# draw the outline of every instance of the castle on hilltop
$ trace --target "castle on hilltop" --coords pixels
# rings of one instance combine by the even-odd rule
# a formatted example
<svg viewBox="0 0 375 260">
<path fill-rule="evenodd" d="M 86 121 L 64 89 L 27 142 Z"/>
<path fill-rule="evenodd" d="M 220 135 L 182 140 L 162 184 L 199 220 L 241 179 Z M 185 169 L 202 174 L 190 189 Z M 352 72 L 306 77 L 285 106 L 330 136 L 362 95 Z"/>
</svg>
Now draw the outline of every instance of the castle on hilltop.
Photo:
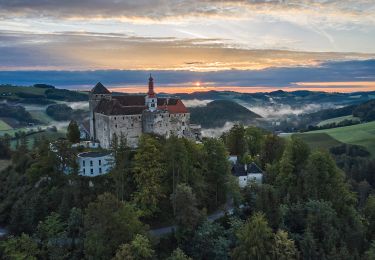
<svg viewBox="0 0 375 260">
<path fill-rule="evenodd" d="M 90 120 L 90 133 L 92 141 L 98 141 L 103 148 L 109 148 L 114 135 L 126 137 L 127 145 L 131 147 L 137 147 L 139 138 L 144 133 L 154 134 L 163 136 L 167 138 L 173 135 L 179 137 L 195 138 L 190 129 L 190 114 L 180 98 L 158 97 L 154 90 L 154 84 L 153 79 L 150 74 L 147 95 L 114 95 L 105 87 L 100 82 L 90 91 L 89 98 Z"/>
</svg>

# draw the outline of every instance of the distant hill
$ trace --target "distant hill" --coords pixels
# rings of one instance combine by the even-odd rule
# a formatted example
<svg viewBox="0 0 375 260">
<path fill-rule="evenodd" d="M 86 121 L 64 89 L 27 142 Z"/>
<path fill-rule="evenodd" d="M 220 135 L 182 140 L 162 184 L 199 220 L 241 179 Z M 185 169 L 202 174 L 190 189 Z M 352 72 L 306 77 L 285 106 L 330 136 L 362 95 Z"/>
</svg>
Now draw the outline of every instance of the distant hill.
<svg viewBox="0 0 375 260">
<path fill-rule="evenodd" d="M 339 93 L 321 92 L 302 90 L 289 92 L 281 90 L 277 90 L 272 92 L 242 93 L 230 91 L 218 91 L 196 92 L 188 94 L 186 93 L 175 94 L 183 99 L 214 100 L 230 100 L 239 101 L 239 103 L 246 103 L 252 106 L 271 106 L 276 103 L 280 105 L 282 104 L 291 106 L 292 108 L 301 107 L 306 105 L 313 104 L 332 105 L 338 105 L 345 106 L 362 103 L 375 98 L 375 91 L 367 92 Z"/>
<path fill-rule="evenodd" d="M 64 89 L 58 89 L 53 86 L 44 84 L 36 84 L 33 86 L 24 86 L 4 85 L 0 85 L 0 100 L 6 100 L 10 102 L 17 103 L 34 104 L 43 105 L 55 103 L 55 101 L 65 101 L 69 102 L 80 101 L 87 101 L 88 99 L 87 93 L 84 93 L 76 91 L 72 91 Z"/>
<path fill-rule="evenodd" d="M 373 99 L 363 103 L 341 107 L 342 108 L 334 108 L 321 110 L 316 112 L 303 115 L 304 118 L 309 121 L 313 124 L 317 123 L 322 124 L 321 120 L 322 121 L 338 118 L 344 117 L 351 116 L 358 118 L 363 122 L 369 122 L 375 120 L 375 99 Z"/>
<path fill-rule="evenodd" d="M 353 111 L 353 116 L 358 117 L 363 121 L 367 122 L 374 121 L 375 119 L 375 99 L 369 101 L 358 105 Z"/>
<path fill-rule="evenodd" d="M 262 118 L 259 115 L 232 101 L 226 100 L 217 100 L 209 103 L 204 107 L 198 107 L 190 108 L 191 118 L 191 123 L 198 124 L 205 128 L 222 127 L 227 121 L 234 122 L 240 122 L 245 124 L 252 122 L 257 118 Z"/>
</svg>

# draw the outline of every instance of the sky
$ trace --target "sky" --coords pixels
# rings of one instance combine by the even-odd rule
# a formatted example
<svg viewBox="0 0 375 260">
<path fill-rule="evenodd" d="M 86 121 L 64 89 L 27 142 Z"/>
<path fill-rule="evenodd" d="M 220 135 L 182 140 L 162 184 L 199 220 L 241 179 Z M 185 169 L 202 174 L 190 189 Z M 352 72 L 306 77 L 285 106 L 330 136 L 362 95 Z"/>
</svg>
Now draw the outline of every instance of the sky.
<svg viewBox="0 0 375 260">
<path fill-rule="evenodd" d="M 163 92 L 186 92 L 210 90 L 232 90 L 244 92 L 303 89 L 347 92 L 352 91 L 375 90 L 375 0 L 369 0 L 169 0 L 79 0 L 0 0 L 0 83 L 31 85 L 35 83 L 47 83 L 61 87 L 90 89 L 98 80 L 110 88 L 128 92 L 142 92 L 147 84 L 148 73 L 152 73 L 157 87 Z"/>
</svg>

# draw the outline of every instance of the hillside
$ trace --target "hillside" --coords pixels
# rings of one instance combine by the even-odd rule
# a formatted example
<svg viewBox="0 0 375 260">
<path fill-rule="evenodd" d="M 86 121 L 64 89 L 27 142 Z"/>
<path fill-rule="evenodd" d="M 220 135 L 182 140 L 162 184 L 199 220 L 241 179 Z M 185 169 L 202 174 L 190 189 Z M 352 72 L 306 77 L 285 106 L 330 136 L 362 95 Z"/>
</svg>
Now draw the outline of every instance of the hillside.
<svg viewBox="0 0 375 260">
<path fill-rule="evenodd" d="M 49 85 L 41 84 L 36 84 L 31 86 L 0 85 L 0 101 L 4 100 L 15 103 L 35 104 L 42 105 L 51 104 L 56 102 L 54 101 L 65 101 L 69 102 L 80 101 L 87 101 L 87 94 L 85 93 L 63 89 L 58 89 L 53 86 Z"/>
<path fill-rule="evenodd" d="M 242 93 L 231 91 L 218 91 L 196 92 L 188 94 L 186 93 L 180 93 L 177 95 L 184 99 L 213 100 L 235 100 L 253 106 L 271 106 L 275 104 L 282 105 L 288 105 L 293 108 L 302 107 L 306 105 L 315 104 L 328 105 L 321 107 L 340 106 L 346 106 L 359 104 L 375 98 L 375 91 L 367 92 L 339 93 L 335 93 L 312 91 L 296 91 L 288 92 L 280 90 L 270 92 Z"/>
<path fill-rule="evenodd" d="M 310 146 L 315 147 L 319 147 L 321 142 L 322 134 L 326 134 L 335 139 L 339 142 L 344 143 L 359 145 L 364 147 L 375 157 L 375 121 L 372 122 L 343 127 L 339 127 L 335 128 L 320 130 L 308 132 L 301 134 L 297 135 L 307 142 Z M 334 144 L 331 139 L 332 144 Z M 328 146 L 324 148 L 329 148 Z"/>
<path fill-rule="evenodd" d="M 191 123 L 198 124 L 202 125 L 203 128 L 222 127 L 227 121 L 234 122 L 240 122 L 245 124 L 252 122 L 257 118 L 262 118 L 259 115 L 232 101 L 224 100 L 217 100 L 209 103 L 204 107 L 200 107 L 190 108 L 191 118 Z"/>
</svg>

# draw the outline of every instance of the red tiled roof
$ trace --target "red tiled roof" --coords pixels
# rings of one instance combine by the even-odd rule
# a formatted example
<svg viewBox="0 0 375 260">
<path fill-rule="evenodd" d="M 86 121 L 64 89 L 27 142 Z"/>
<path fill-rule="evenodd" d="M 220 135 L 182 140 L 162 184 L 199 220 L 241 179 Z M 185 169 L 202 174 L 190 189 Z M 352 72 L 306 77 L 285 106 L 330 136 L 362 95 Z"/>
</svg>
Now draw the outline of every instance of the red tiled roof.
<svg viewBox="0 0 375 260">
<path fill-rule="evenodd" d="M 96 108 L 94 112 L 101 113 L 107 115 L 129 115 L 142 114 L 143 110 L 147 108 L 145 105 L 145 96 L 139 95 L 126 95 L 122 96 L 113 96 L 111 100 L 102 99 Z M 177 98 L 158 98 L 157 103 L 158 109 L 166 109 L 169 113 L 173 114 L 180 113 L 188 113 L 187 109 L 181 100 Z"/>
</svg>

